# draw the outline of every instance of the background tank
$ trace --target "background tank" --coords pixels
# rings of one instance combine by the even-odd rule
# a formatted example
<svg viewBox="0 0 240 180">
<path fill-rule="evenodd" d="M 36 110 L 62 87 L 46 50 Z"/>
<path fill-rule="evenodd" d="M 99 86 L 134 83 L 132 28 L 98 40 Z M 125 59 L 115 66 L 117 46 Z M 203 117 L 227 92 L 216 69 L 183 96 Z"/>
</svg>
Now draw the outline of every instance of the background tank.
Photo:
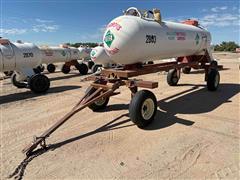
<svg viewBox="0 0 240 180">
<path fill-rule="evenodd" d="M 112 62 L 110 58 L 106 52 L 104 48 L 105 47 L 100 46 L 96 46 L 98 47 L 93 48 L 90 54 L 91 59 L 94 63 L 98 64 L 102 64 L 104 66 L 108 66 L 108 64 Z"/>
<path fill-rule="evenodd" d="M 42 63 L 47 64 L 59 62 L 68 62 L 68 61 L 80 59 L 80 53 L 78 49 L 73 47 L 62 46 L 58 47 L 51 47 L 45 46 L 47 47 L 42 46 L 44 47 L 40 47 L 42 55 Z"/>
<path fill-rule="evenodd" d="M 88 47 L 79 46 L 81 47 L 78 48 L 80 55 L 81 59 L 85 58 L 89 58 L 90 57 L 90 53 L 92 49 Z"/>
<path fill-rule="evenodd" d="M 36 67 L 41 64 L 41 53 L 39 48 L 35 45 L 31 43 L 23 43 L 19 41 L 20 42 L 13 43 L 6 39 L 0 39 L 0 71 L 4 71 L 19 70 L 23 68 L 32 68 Z"/>
<path fill-rule="evenodd" d="M 210 33 L 204 29 L 196 26 L 178 23 L 163 21 L 158 22 L 154 20 L 153 15 L 150 10 L 143 13 L 135 8 L 129 8 L 124 15 L 116 18 L 109 23 L 107 27 L 103 37 L 104 47 L 106 51 L 110 57 L 115 63 L 126 64 L 131 64 L 135 63 L 144 62 L 147 60 L 156 60 L 166 58 L 170 58 L 193 55 L 200 55 L 204 54 L 204 49 L 210 49 L 210 45 L 211 39 Z"/>
</svg>

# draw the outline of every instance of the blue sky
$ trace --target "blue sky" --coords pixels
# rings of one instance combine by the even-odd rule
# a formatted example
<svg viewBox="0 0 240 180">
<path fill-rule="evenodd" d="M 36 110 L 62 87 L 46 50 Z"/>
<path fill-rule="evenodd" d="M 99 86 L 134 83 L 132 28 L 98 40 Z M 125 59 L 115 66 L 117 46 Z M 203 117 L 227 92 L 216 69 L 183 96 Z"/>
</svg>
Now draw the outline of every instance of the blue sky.
<svg viewBox="0 0 240 180">
<path fill-rule="evenodd" d="M 14 41 L 21 40 L 43 45 L 55 45 L 67 42 L 101 42 L 104 27 L 114 18 L 122 14 L 122 11 L 129 7 L 134 6 L 143 9 L 152 9 L 156 7 L 160 9 L 164 20 L 179 21 L 189 18 L 194 18 L 199 20 L 202 26 L 206 27 L 212 34 L 213 42 L 215 44 L 224 41 L 234 41 L 239 43 L 240 14 L 238 1 L 208 0 L 172 0 L 168 1 L 154 0 L 68 0 L 0 0 L 1 4 L 1 18 L 0 35 Z"/>
</svg>

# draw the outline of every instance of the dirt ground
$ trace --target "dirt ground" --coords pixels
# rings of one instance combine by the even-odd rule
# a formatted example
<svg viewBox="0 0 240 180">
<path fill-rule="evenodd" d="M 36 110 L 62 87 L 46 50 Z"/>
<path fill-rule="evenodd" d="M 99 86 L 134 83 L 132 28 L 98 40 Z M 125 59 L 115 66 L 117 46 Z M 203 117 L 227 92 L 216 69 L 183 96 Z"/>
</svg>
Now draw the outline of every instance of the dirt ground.
<svg viewBox="0 0 240 180">
<path fill-rule="evenodd" d="M 120 95 L 112 97 L 106 111 L 93 113 L 88 107 L 77 114 L 46 140 L 50 146 L 49 150 L 45 153 L 41 151 L 34 157 L 24 160 L 25 155 L 20 152 L 25 146 L 31 142 L 34 135 L 39 135 L 71 109 L 80 98 L 90 82 L 79 82 L 83 78 L 75 70 L 66 76 L 60 72 L 46 75 L 51 79 L 51 88 L 48 94 L 37 96 L 26 89 L 18 89 L 12 86 L 9 79 L 0 80 L 1 90 L 0 104 L 1 108 L 1 179 L 12 177 L 27 179 L 239 179 L 239 162 L 240 154 L 239 137 L 239 122 L 240 118 L 239 107 L 239 93 L 240 89 L 239 80 L 239 72 L 240 58 L 238 54 L 224 53 L 215 53 L 214 55 L 225 68 L 221 72 L 221 84 L 217 92 L 210 92 L 206 90 L 203 71 L 194 71 L 190 74 L 182 74 L 178 87 L 168 87 L 166 80 L 166 73 L 156 73 L 138 77 L 145 80 L 159 81 L 159 88 L 153 90 L 158 100 L 158 108 L 156 117 L 154 122 L 144 130 L 137 128 L 128 118 L 128 105 L 130 101 L 130 93 L 128 89 L 123 87 Z"/>
</svg>

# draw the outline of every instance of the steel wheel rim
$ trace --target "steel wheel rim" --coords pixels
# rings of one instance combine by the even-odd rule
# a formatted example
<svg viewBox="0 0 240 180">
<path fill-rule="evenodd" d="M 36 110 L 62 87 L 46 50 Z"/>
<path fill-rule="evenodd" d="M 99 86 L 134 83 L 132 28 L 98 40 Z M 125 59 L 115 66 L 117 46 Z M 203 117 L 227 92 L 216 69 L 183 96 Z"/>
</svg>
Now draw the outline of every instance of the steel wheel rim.
<svg viewBox="0 0 240 180">
<path fill-rule="evenodd" d="M 146 120 L 148 120 L 153 116 L 155 107 L 154 105 L 154 101 L 150 98 L 146 99 L 143 103 L 141 110 L 142 117 Z"/>
<path fill-rule="evenodd" d="M 102 98 L 96 101 L 95 102 L 95 103 L 97 106 L 101 106 L 105 103 L 106 99 L 104 98 Z"/>
<path fill-rule="evenodd" d="M 172 79 L 174 83 L 177 83 L 178 81 L 178 77 L 177 72 L 175 72 Z"/>
</svg>

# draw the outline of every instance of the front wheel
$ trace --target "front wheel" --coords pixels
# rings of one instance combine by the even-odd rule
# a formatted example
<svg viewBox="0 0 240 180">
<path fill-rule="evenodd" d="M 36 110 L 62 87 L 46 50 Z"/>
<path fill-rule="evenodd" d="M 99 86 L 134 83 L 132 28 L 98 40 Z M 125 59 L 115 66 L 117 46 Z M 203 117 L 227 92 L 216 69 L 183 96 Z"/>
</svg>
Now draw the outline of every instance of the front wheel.
<svg viewBox="0 0 240 180">
<path fill-rule="evenodd" d="M 61 71 L 65 74 L 68 74 L 70 71 L 70 67 L 64 64 L 62 67 Z"/>
<path fill-rule="evenodd" d="M 48 90 L 50 86 L 50 82 L 47 76 L 40 74 L 36 74 L 32 76 L 29 81 L 29 86 L 32 92 L 37 93 L 44 93 Z"/>
<path fill-rule="evenodd" d="M 3 73 L 7 76 L 10 76 L 15 72 L 11 71 L 6 71 Z"/>
<path fill-rule="evenodd" d="M 96 64 L 95 63 L 92 67 L 91 72 L 92 70 L 92 74 L 93 73 L 97 72 L 98 68 L 102 67 L 102 65 Z"/>
<path fill-rule="evenodd" d="M 91 69 L 95 63 L 92 61 L 88 61 L 88 68 Z"/>
<path fill-rule="evenodd" d="M 88 72 L 88 66 L 86 64 L 82 63 L 83 64 L 78 64 L 76 67 L 79 71 L 81 75 L 86 75 Z"/>
<path fill-rule="evenodd" d="M 209 91 L 216 91 L 219 85 L 220 79 L 220 75 L 217 69 L 210 69 L 207 76 L 207 87 Z"/>
<path fill-rule="evenodd" d="M 12 84 L 16 87 L 19 88 L 26 88 L 27 84 L 23 82 L 20 82 L 16 80 L 16 74 L 14 74 L 16 73 L 12 74 L 11 79 Z"/>
<path fill-rule="evenodd" d="M 102 98 L 96 101 L 92 104 L 88 106 L 92 111 L 98 111 L 106 108 L 107 105 L 109 101 L 109 97 L 105 98 Z"/>
<path fill-rule="evenodd" d="M 96 101 L 88 106 L 91 110 L 95 112 L 95 111 L 99 111 L 100 110 L 105 109 L 109 101 L 109 97 L 104 97 Z M 90 95 L 96 91 L 96 89 L 94 88 L 89 88 L 91 89 L 87 89 L 89 95 Z"/>
<path fill-rule="evenodd" d="M 134 124 L 136 124 L 139 128 L 143 128 L 149 125 L 154 119 L 157 109 L 157 101 L 155 96 L 151 91 L 145 90 L 140 90 L 142 91 L 138 91 L 133 97 L 130 103 L 129 108 L 129 114 L 130 118 Z"/>
</svg>

